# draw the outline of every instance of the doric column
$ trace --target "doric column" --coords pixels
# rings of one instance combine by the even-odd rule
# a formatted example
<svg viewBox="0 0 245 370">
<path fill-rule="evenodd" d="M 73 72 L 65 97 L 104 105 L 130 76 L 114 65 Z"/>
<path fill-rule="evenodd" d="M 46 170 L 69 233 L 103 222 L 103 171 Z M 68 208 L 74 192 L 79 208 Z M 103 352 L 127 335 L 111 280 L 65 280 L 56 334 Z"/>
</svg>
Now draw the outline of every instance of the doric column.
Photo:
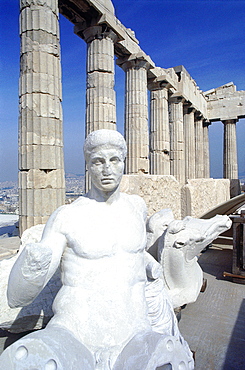
<svg viewBox="0 0 245 370">
<path fill-rule="evenodd" d="M 224 151 L 223 166 L 224 178 L 233 179 L 238 179 L 238 172 L 237 153 L 236 132 L 236 124 L 237 120 L 233 119 L 229 120 L 227 120 L 223 121 L 224 127 Z"/>
<path fill-rule="evenodd" d="M 65 191 L 63 153 L 62 115 L 61 106 L 61 79 L 59 33 L 58 16 L 58 1 L 46 2 L 34 2 L 30 0 L 21 1 L 20 25 L 21 45 L 20 90 L 19 147 L 19 195 L 20 233 L 31 226 L 41 223 L 45 223 L 52 212 L 65 202 Z"/>
<path fill-rule="evenodd" d="M 184 144 L 183 121 L 183 98 L 179 97 L 170 98 L 170 103 L 169 107 L 170 119 L 170 167 L 171 175 L 175 176 L 178 181 L 183 184 L 185 181 L 185 167 Z"/>
<path fill-rule="evenodd" d="M 116 34 L 106 26 L 100 25 L 87 28 L 83 32 L 83 36 L 87 44 L 87 79 L 86 102 L 86 136 L 91 132 L 100 129 L 116 129 L 116 109 L 114 85 L 114 43 L 117 38 Z"/>
<path fill-rule="evenodd" d="M 206 121 L 203 124 L 203 140 L 204 162 L 203 178 L 210 178 L 210 162 L 209 143 L 209 128 L 210 122 Z"/>
<path fill-rule="evenodd" d="M 201 116 L 197 116 L 195 122 L 195 158 L 196 178 L 203 178 L 204 176 L 204 158 L 203 131 L 203 119 Z"/>
<path fill-rule="evenodd" d="M 127 61 L 121 65 L 126 73 L 125 113 L 125 138 L 127 143 L 128 153 L 126 161 L 126 174 L 136 174 L 141 172 L 145 173 L 149 173 L 149 143 L 148 120 L 147 70 L 149 66 L 148 62 L 142 59 L 135 58 Z"/>
<path fill-rule="evenodd" d="M 185 178 L 186 182 L 189 179 L 194 179 L 196 175 L 195 172 L 195 130 L 194 117 L 195 109 L 191 107 L 185 106 L 184 107 L 184 132 L 185 154 Z"/>
<path fill-rule="evenodd" d="M 168 89 L 165 84 L 161 83 L 153 83 L 147 86 L 151 89 L 150 108 L 150 173 L 153 175 L 170 175 L 170 142 L 169 123 L 168 100 Z"/>
</svg>

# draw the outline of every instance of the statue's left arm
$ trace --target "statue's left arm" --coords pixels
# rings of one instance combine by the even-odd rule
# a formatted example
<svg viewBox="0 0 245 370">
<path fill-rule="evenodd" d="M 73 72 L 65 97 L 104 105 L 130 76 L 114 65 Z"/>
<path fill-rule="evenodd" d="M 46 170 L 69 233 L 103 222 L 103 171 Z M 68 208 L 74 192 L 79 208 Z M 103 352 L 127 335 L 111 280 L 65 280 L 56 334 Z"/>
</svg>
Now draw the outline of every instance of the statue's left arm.
<svg viewBox="0 0 245 370">
<path fill-rule="evenodd" d="M 10 274 L 9 279 L 7 293 L 8 303 L 10 307 L 22 307 L 31 303 L 38 295 L 58 268 L 62 254 L 66 245 L 66 239 L 59 229 L 59 224 L 60 208 L 52 214 L 45 227 L 42 239 L 39 243 L 31 243 L 26 245 L 20 254 L 13 267 Z"/>
</svg>

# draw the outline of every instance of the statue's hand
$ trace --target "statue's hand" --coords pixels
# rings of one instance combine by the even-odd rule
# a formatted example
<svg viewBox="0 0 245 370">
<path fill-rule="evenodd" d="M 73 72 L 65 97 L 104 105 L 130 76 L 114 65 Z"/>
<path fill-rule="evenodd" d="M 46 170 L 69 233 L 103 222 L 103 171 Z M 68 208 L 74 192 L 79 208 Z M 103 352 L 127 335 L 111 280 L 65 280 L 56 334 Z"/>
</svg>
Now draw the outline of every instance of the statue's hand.
<svg viewBox="0 0 245 370">
<path fill-rule="evenodd" d="M 152 279 L 156 279 L 162 276 L 163 275 L 162 266 L 147 252 L 145 252 L 145 259 L 146 273 L 148 278 Z"/>
</svg>

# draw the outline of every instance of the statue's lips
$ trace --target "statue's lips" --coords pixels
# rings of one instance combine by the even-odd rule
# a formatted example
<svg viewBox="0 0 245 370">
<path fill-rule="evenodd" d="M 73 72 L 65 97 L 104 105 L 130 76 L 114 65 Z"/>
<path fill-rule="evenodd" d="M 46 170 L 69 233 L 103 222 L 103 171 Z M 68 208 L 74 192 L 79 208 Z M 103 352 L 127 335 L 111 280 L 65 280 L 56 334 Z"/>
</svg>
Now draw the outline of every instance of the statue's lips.
<svg viewBox="0 0 245 370">
<path fill-rule="evenodd" d="M 109 184 L 113 182 L 115 180 L 112 178 L 102 178 L 101 181 L 103 184 Z"/>
</svg>

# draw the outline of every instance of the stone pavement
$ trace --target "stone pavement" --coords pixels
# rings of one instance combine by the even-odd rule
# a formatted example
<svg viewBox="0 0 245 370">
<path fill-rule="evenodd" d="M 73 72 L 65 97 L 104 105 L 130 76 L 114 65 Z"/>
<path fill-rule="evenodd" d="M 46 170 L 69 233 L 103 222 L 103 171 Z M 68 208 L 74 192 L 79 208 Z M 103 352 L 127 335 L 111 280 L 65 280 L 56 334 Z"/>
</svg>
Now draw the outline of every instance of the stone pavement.
<svg viewBox="0 0 245 370">
<path fill-rule="evenodd" d="M 241 370 L 245 369 L 245 285 L 233 282 L 227 278 L 222 278 L 223 271 L 231 272 L 232 255 L 232 251 L 231 247 L 222 245 L 214 245 L 199 257 L 199 262 L 203 269 L 205 277 L 208 282 L 206 291 L 200 294 L 196 302 L 188 305 L 181 311 L 180 329 L 183 335 L 196 355 L 196 370 Z M 9 257 L 15 253 L 18 248 L 19 240 L 17 237 L 0 239 L 0 259 Z M 21 334 L 11 334 L 5 331 L 0 331 L 0 353 L 6 347 L 17 339 L 20 338 Z"/>
<path fill-rule="evenodd" d="M 232 282 L 232 280 L 222 276 L 224 271 L 231 272 L 232 258 L 232 247 L 222 245 L 213 245 L 213 247 L 204 252 L 198 260 L 204 272 L 204 276 L 207 280 L 207 287 L 205 292 L 200 294 L 196 302 L 188 305 L 182 310 L 180 324 L 180 329 L 183 335 L 189 344 L 191 349 L 196 352 L 196 370 L 241 370 L 245 369 L 245 285 Z"/>
</svg>

